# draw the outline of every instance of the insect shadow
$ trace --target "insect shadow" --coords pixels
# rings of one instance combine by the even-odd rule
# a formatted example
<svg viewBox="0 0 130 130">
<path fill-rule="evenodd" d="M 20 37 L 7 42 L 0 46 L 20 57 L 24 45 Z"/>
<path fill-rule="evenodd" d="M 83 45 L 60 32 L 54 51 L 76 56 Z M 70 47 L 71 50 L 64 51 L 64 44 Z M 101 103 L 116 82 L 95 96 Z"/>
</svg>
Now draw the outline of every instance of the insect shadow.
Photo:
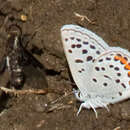
<svg viewBox="0 0 130 130">
<path fill-rule="evenodd" d="M 7 38 L 5 44 L 5 52 L 2 58 L 1 60 L 0 58 L 0 72 L 1 76 L 7 70 L 9 79 L 6 84 L 5 87 L 10 88 L 21 89 L 24 85 L 26 89 L 27 88 L 30 88 L 30 86 L 37 89 L 49 86 L 47 84 L 44 66 L 32 55 L 35 54 L 40 55 L 43 53 L 42 50 L 34 46 L 30 51 L 27 48 L 27 46 L 30 41 L 25 39 L 29 38 L 28 37 L 28 35 L 22 34 L 22 30 L 20 26 L 16 24 L 11 24 L 10 26 L 6 28 L 7 36 Z M 3 96 L 3 93 L 2 94 Z"/>
</svg>

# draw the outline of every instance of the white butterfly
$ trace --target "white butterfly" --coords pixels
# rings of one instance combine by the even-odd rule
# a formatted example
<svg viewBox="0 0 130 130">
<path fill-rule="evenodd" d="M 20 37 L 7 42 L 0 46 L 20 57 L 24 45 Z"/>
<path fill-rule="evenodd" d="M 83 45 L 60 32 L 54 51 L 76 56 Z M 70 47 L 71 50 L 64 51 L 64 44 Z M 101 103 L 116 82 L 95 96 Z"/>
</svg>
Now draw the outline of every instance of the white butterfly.
<svg viewBox="0 0 130 130">
<path fill-rule="evenodd" d="M 111 103 L 112 104 L 126 99 L 130 97 L 130 54 L 127 50 L 117 47 L 112 47 L 108 46 L 106 42 L 101 38 L 94 33 L 90 31 L 89 30 L 76 25 L 64 25 L 61 29 L 61 35 L 65 53 L 73 78 L 79 90 L 75 90 L 75 94 L 77 99 L 83 102 L 81 104 L 77 114 L 77 116 L 83 107 L 84 107 L 88 109 L 92 108 L 94 111 L 97 118 L 97 113 L 95 108 L 101 107 L 105 107 L 108 111 L 107 105 Z"/>
</svg>

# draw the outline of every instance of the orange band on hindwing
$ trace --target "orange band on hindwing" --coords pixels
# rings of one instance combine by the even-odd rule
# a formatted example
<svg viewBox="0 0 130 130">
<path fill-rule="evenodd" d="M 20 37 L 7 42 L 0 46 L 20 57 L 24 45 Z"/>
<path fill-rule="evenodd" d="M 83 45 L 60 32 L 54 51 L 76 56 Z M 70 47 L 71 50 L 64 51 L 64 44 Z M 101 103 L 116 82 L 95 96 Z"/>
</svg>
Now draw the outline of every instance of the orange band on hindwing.
<svg viewBox="0 0 130 130">
<path fill-rule="evenodd" d="M 130 70 L 130 63 L 126 64 L 124 68 L 128 70 Z"/>
<path fill-rule="evenodd" d="M 123 64 L 127 64 L 127 61 L 123 56 L 120 60 L 121 63 Z"/>
</svg>

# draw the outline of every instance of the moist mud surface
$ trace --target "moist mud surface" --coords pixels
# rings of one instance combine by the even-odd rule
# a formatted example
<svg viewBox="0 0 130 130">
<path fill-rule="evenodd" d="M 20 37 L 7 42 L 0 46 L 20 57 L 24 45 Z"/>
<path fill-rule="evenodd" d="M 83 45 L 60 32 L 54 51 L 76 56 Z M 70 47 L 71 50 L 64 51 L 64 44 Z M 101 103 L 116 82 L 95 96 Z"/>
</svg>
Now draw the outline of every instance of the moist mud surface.
<svg viewBox="0 0 130 130">
<path fill-rule="evenodd" d="M 83 109 L 77 118 L 76 116 L 80 103 L 77 102 L 73 94 L 68 96 L 53 104 L 49 105 L 45 107 L 47 103 L 51 102 L 62 96 L 64 92 L 67 94 L 71 92 L 73 85 L 72 78 L 69 72 L 68 67 L 65 56 L 63 50 L 60 33 L 60 29 L 63 25 L 68 24 L 77 24 L 85 27 L 91 30 L 100 36 L 111 46 L 119 46 L 128 50 L 130 50 L 130 21 L 130 1 L 128 0 L 81 0 L 12 0 L 0 0 L 0 34 L 2 34 L 0 37 L 0 58 L 2 58 L 5 53 L 5 44 L 7 35 L 4 30 L 7 26 L 14 23 L 20 26 L 23 34 L 27 34 L 29 42 L 27 49 L 44 67 L 44 71 L 34 67 L 30 66 L 25 66 L 26 80 L 24 85 L 20 90 L 29 89 L 43 89 L 47 88 L 54 89 L 61 92 L 61 94 L 52 93 L 48 93 L 44 95 L 38 95 L 34 94 L 22 95 L 7 94 L 5 97 L 1 96 L 0 100 L 0 130 L 121 130 L 130 130 L 130 100 L 125 101 L 113 105 L 109 105 L 110 112 L 107 112 L 107 110 L 102 108 L 97 109 L 98 115 L 98 119 L 96 119 L 94 112 L 90 110 Z M 8 72 L 4 72 L 6 73 L 0 75 L 1 84 L 0 86 L 5 86 L 8 80 Z M 78 17 L 75 16 L 74 12 L 87 16 L 91 20 L 95 22 L 95 24 L 89 23 L 86 19 L 82 20 Z M 7 16 L 11 16 L 7 21 L 6 20 Z M 21 18 L 22 16 L 26 16 L 26 18 Z"/>
</svg>

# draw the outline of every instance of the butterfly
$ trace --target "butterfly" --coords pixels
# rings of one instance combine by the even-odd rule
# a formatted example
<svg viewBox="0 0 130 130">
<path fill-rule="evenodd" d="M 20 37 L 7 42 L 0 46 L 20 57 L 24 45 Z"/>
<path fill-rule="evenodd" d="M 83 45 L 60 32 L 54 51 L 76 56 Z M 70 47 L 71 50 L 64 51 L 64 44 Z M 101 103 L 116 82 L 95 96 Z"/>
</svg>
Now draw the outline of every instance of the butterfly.
<svg viewBox="0 0 130 130">
<path fill-rule="evenodd" d="M 68 63 L 72 76 L 78 88 L 79 89 L 74 91 L 74 92 L 77 99 L 82 102 L 77 113 L 77 115 L 79 114 L 82 108 L 93 109 L 97 118 L 97 115 L 96 108 L 101 107 L 101 108 L 105 108 L 109 111 L 108 107 L 106 106 L 109 104 L 113 104 L 126 99 L 130 98 L 130 53 L 126 50 L 119 47 L 111 47 L 101 38 L 90 30 L 84 28 L 77 25 L 64 25 L 61 29 L 61 34 L 63 45 L 64 50 Z"/>
</svg>

